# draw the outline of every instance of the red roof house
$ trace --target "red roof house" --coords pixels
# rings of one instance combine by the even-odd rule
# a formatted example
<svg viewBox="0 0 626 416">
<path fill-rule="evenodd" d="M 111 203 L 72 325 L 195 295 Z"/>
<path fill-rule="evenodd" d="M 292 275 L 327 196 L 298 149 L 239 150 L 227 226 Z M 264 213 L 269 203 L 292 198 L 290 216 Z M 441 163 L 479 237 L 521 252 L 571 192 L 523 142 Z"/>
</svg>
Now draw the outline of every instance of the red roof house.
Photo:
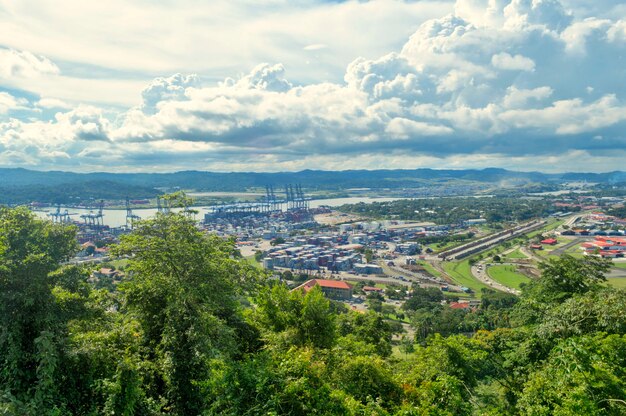
<svg viewBox="0 0 626 416">
<path fill-rule="evenodd" d="M 453 309 L 469 310 L 471 307 L 470 303 L 468 302 L 451 302 L 450 304 L 450 308 Z"/>
<path fill-rule="evenodd" d="M 316 286 L 319 286 L 326 297 L 337 299 L 350 299 L 352 296 L 352 286 L 346 282 L 333 280 L 319 279 L 312 279 L 295 288 L 294 290 L 301 290 L 306 293 Z"/>
</svg>

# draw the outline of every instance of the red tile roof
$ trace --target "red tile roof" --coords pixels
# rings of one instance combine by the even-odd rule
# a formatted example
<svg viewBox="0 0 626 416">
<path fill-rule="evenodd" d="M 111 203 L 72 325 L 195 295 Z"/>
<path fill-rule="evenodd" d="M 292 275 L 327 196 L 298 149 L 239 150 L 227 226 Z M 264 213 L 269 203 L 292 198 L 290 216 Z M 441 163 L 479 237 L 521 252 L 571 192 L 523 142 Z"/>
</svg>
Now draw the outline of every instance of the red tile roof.
<svg viewBox="0 0 626 416">
<path fill-rule="evenodd" d="M 344 289 L 349 291 L 352 287 L 347 283 L 342 281 L 319 279 L 313 279 L 308 281 L 296 288 L 297 289 L 301 289 L 307 292 L 317 285 L 327 288 Z"/>
<path fill-rule="evenodd" d="M 320 286 L 325 287 L 333 288 L 346 289 L 351 289 L 351 286 L 346 282 L 342 281 L 330 280 L 318 279 L 314 279 L 314 282 L 317 282 Z"/>
<path fill-rule="evenodd" d="M 600 241 L 611 242 L 615 244 L 616 245 L 622 245 L 626 244 L 626 239 L 617 237 L 609 237 L 597 236 L 599 237 L 595 237 L 596 241 Z"/>
</svg>

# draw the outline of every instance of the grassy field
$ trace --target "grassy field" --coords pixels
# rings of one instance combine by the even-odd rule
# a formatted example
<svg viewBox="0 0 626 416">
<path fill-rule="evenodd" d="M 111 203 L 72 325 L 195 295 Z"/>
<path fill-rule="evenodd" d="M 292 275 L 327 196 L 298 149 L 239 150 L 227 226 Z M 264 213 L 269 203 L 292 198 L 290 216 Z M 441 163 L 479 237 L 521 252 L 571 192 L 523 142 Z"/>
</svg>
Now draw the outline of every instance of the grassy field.
<svg viewBox="0 0 626 416">
<path fill-rule="evenodd" d="M 607 280 L 609 285 L 610 285 L 617 288 L 626 288 L 626 278 L 608 278 Z"/>
<path fill-rule="evenodd" d="M 553 255 L 552 253 L 556 250 L 560 249 L 568 244 L 569 244 L 573 241 L 569 239 L 559 239 L 557 244 L 553 245 L 543 245 L 543 252 L 545 256 Z M 579 246 L 575 246 L 576 250 Z"/>
<path fill-rule="evenodd" d="M 124 268 L 128 265 L 129 261 L 128 259 L 119 259 L 115 260 L 108 261 L 105 263 L 109 264 L 113 266 L 117 269 Z"/>
<path fill-rule="evenodd" d="M 483 259 L 487 259 L 485 260 L 491 261 L 494 256 L 498 255 L 502 257 L 502 252 L 511 248 L 512 244 L 504 246 L 500 244 L 493 247 L 486 251 L 481 252 L 471 256 L 470 258 L 474 258 L 478 260 Z"/>
<path fill-rule="evenodd" d="M 536 252 L 539 256 L 548 258 L 555 258 L 561 256 L 553 254 L 553 251 L 571 242 L 571 240 L 567 240 L 569 241 L 565 241 L 565 244 L 558 243 L 557 248 L 549 247 L 551 248 L 545 247 L 543 251 L 538 251 Z M 567 254 L 572 256 L 576 258 L 581 258 L 585 257 L 580 248 L 582 243 L 573 246 L 565 250 L 563 254 Z"/>
<path fill-rule="evenodd" d="M 467 299 L 472 298 L 472 294 L 461 292 L 441 292 L 443 293 L 445 298 L 448 299 L 456 299 L 454 298 Z"/>
<path fill-rule="evenodd" d="M 529 278 L 518 272 L 516 270 L 515 266 L 507 265 L 498 265 L 487 268 L 487 272 L 491 278 L 499 283 L 512 288 L 519 289 L 521 284 L 529 282 L 530 280 Z"/>
<path fill-rule="evenodd" d="M 624 269 L 626 269 L 626 262 L 613 262 L 613 266 L 617 268 Z"/>
<path fill-rule="evenodd" d="M 476 297 L 480 297 L 480 290 L 484 287 L 488 287 L 473 277 L 468 261 L 468 259 L 460 262 L 444 262 L 442 265 L 447 274 L 460 285 L 471 288 L 475 293 Z M 508 271 L 504 268 L 512 266 L 495 266 L 494 275 L 490 274 L 493 279 L 509 287 L 518 288 L 521 283 L 529 281 L 529 278 L 514 270 Z M 553 230 L 557 228 L 565 222 L 565 220 L 553 220 L 541 228 L 525 235 L 526 239 L 531 239 L 539 235 Z M 506 248 L 501 245 L 498 245 L 474 257 L 487 259 L 491 259 L 494 255 L 502 253 Z M 511 259 L 521 259 L 528 258 L 518 249 L 517 249 L 505 256 Z M 583 257 L 577 245 L 567 254 L 571 254 L 575 257 Z M 510 245 L 524 244 L 525 239 L 519 237 L 510 241 Z M 568 241 L 563 241 L 559 243 L 563 245 Z M 549 253 L 541 253 L 544 257 Z"/>
<path fill-rule="evenodd" d="M 581 247 L 582 242 L 581 244 L 576 244 L 576 245 L 565 250 L 565 253 L 578 258 L 582 258 L 585 256 L 584 255 L 580 247 Z"/>
<path fill-rule="evenodd" d="M 445 243 L 440 246 L 440 244 L 431 244 L 427 247 L 430 247 L 435 253 L 439 253 L 448 250 L 466 243 L 470 241 L 471 240 L 466 240 L 464 241 L 454 241 L 446 243 Z"/>
<path fill-rule="evenodd" d="M 528 257 L 518 249 L 515 250 L 505 255 L 506 258 L 511 259 L 525 259 Z"/>
<path fill-rule="evenodd" d="M 421 266 L 428 272 L 432 275 L 437 277 L 441 277 L 441 273 L 430 264 L 429 263 L 425 261 L 420 261 L 422 262 L 417 263 Z"/>
<path fill-rule="evenodd" d="M 489 288 L 488 286 L 480 282 L 474 278 L 471 272 L 471 268 L 468 260 L 457 262 L 443 262 L 442 265 L 447 274 L 458 284 L 461 286 L 467 287 L 473 290 L 476 298 L 481 298 L 481 288 Z"/>
<path fill-rule="evenodd" d="M 258 268 L 262 268 L 262 264 L 256 260 L 255 255 L 251 255 L 251 256 L 244 257 L 250 264 Z"/>
</svg>

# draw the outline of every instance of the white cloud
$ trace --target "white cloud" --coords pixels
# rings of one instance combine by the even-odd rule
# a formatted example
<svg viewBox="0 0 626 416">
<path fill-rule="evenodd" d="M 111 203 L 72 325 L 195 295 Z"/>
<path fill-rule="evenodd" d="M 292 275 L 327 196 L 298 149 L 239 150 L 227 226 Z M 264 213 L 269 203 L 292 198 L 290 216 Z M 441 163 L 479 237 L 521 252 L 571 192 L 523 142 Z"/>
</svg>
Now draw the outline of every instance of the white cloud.
<svg viewBox="0 0 626 416">
<path fill-rule="evenodd" d="M 429 137 L 450 134 L 454 132 L 452 129 L 446 126 L 434 125 L 428 123 L 416 121 L 404 118 L 396 117 L 389 122 L 385 130 L 386 133 L 393 137 L 397 137 L 405 140 L 416 137 L 423 136 Z"/>
<path fill-rule="evenodd" d="M 505 27 L 516 28 L 520 28 L 526 26 L 536 26 L 543 27 L 549 30 L 559 31 L 568 26 L 573 19 L 566 11 L 559 0 L 512 0 L 509 4 L 504 7 L 503 11 L 505 19 Z"/>
<path fill-rule="evenodd" d="M 133 87 L 136 104 L 130 110 L 110 113 L 86 106 L 57 114 L 55 120 L 35 122 L 13 120 L 0 125 L 0 143 L 5 149 L 0 160 L 23 160 L 22 164 L 57 164 L 78 169 L 87 164 L 102 168 L 96 154 L 107 154 L 108 167 L 136 169 L 192 168 L 230 170 L 270 170 L 315 168 L 452 166 L 501 166 L 545 169 L 545 162 L 582 169 L 584 165 L 570 165 L 568 157 L 576 156 L 601 170 L 623 168 L 619 158 L 626 146 L 626 81 L 621 60 L 626 53 L 624 21 L 616 18 L 576 19 L 575 8 L 564 7 L 555 0 L 457 0 L 454 13 L 421 23 L 398 51 L 358 57 L 346 65 L 342 80 L 305 83 L 294 81 L 289 61 L 343 49 L 325 33 L 297 27 L 302 16 L 321 22 L 321 11 L 333 10 L 324 23 L 330 34 L 336 34 L 348 11 L 366 11 L 402 10 L 409 5 L 380 0 L 370 4 L 352 3 L 286 11 L 294 20 L 283 19 L 273 35 L 257 20 L 247 29 L 269 42 L 267 52 L 284 57 L 276 47 L 276 38 L 289 44 L 293 55 L 284 60 L 256 60 L 251 70 L 216 83 L 207 81 L 204 73 L 155 78 L 146 88 Z M 275 2 L 261 12 L 271 22 L 278 20 Z M 56 105 L 42 98 L 37 106 L 50 108 Z M 51 91 L 48 97 L 66 98 Z M 56 73 L 46 77 L 64 77 Z"/>
<path fill-rule="evenodd" d="M 621 0 L 596 0 L 592 1 L 586 0 L 562 0 L 562 3 L 567 10 L 570 10 L 573 15 L 581 19 L 588 17 L 609 18 L 613 18 L 626 14 L 626 4 Z"/>
<path fill-rule="evenodd" d="M 199 80 L 196 74 L 184 75 L 179 73 L 170 77 L 162 78 L 157 78 L 150 83 L 142 92 L 143 106 L 144 111 L 153 113 L 160 102 L 185 99 L 185 92 L 187 88 L 199 86 Z"/>
<path fill-rule="evenodd" d="M 0 115 L 5 114 L 12 110 L 18 109 L 22 106 L 27 103 L 25 100 L 17 98 L 8 93 L 4 92 L 0 92 Z"/>
<path fill-rule="evenodd" d="M 260 2 L 218 0 L 209 2 L 182 0 L 175 2 L 147 2 L 140 0 L 112 0 L 101 2 L 88 2 L 80 0 L 65 0 L 62 7 L 54 0 L 22 0 L 18 2 L 0 0 L 0 38 L 5 46 L 18 50 L 26 50 L 42 55 L 59 64 L 65 76 L 89 80 L 99 86 L 99 79 L 123 81 L 127 84 L 138 79 L 145 83 L 158 74 L 197 73 L 211 80 L 222 79 L 228 74 L 245 73 L 260 62 L 282 62 L 299 84 L 326 81 L 340 81 L 346 65 L 358 56 L 374 57 L 399 47 L 410 33 L 423 21 L 450 11 L 452 3 L 435 0 L 414 2 L 391 0 L 332 2 L 305 1 L 299 2 Z M 120 87 L 116 92 L 119 102 L 128 103 L 137 97 L 137 90 L 133 88 L 126 93 Z M 105 94 L 105 85 L 92 89 L 92 95 Z M 91 75 L 94 66 L 100 76 Z M 320 45 L 333 45 L 321 50 Z M 76 97 L 57 96 L 69 100 Z M 103 102 L 112 102 L 107 95 Z M 316 46 L 314 52 L 306 46 Z M 98 102 L 97 97 L 90 102 Z"/>
<path fill-rule="evenodd" d="M 455 14 L 478 27 L 503 27 L 517 30 L 530 26 L 539 26 L 551 30 L 559 30 L 568 25 L 571 20 L 571 16 L 558 0 L 457 0 L 455 4 Z"/>
<path fill-rule="evenodd" d="M 543 128 L 552 133 L 562 135 L 571 135 L 595 131 L 607 127 L 626 121 L 626 104 L 621 102 L 613 95 L 607 95 L 594 102 L 586 104 L 580 99 L 556 101 L 548 107 L 535 109 L 512 110 L 502 113 L 501 118 L 506 121 L 511 123 L 517 128 Z"/>
<path fill-rule="evenodd" d="M 303 49 L 303 50 L 310 51 L 316 51 L 328 48 L 328 46 L 329 45 L 317 43 L 319 44 L 314 44 L 306 45 Z"/>
<path fill-rule="evenodd" d="M 90 161 L 90 159 L 80 157 L 80 152 L 88 148 L 99 149 L 100 157 L 109 154 L 108 135 L 110 124 L 102 115 L 101 111 L 95 108 L 86 106 L 80 106 L 73 110 L 65 113 L 57 113 L 54 120 L 47 122 L 41 121 L 27 122 L 14 119 L 0 124 L 0 146 L 3 150 L 0 160 L 22 160 L 17 164 L 27 166 L 36 166 L 41 165 L 52 166 L 56 163 L 74 167 Z"/>
<path fill-rule="evenodd" d="M 568 52 L 575 54 L 584 55 L 587 49 L 587 43 L 591 37 L 596 36 L 603 38 L 607 36 L 607 32 L 611 34 L 607 37 L 613 41 L 614 36 L 619 36 L 619 32 L 617 29 L 622 23 L 617 21 L 614 26 L 611 21 L 606 19 L 601 19 L 589 18 L 579 22 L 575 22 L 564 30 L 560 37 L 566 42 L 566 48 Z"/>
<path fill-rule="evenodd" d="M 145 85 L 143 81 L 108 78 L 97 79 L 81 77 L 73 77 L 64 75 L 58 66 L 47 57 L 36 55 L 28 51 L 0 48 L 0 86 L 25 91 L 43 96 L 55 97 L 62 101 L 83 102 L 124 106 L 136 105 L 138 94 Z"/>
<path fill-rule="evenodd" d="M 59 74 L 59 68 L 47 58 L 42 56 L 37 56 L 30 52 L 26 51 L 20 51 L 12 49 L 6 49 L 2 48 L 0 51 L 0 78 L 5 79 L 14 77 L 27 78 L 31 78 L 38 77 L 42 75 L 55 74 Z"/>
<path fill-rule="evenodd" d="M 46 97 L 40 99 L 36 102 L 36 106 L 41 108 L 50 109 L 64 109 L 66 110 L 72 108 L 70 104 L 62 100 L 54 98 L 44 98 Z"/>
<path fill-rule="evenodd" d="M 508 109 L 515 108 L 525 107 L 534 103 L 542 101 L 548 98 L 552 95 L 553 91 L 550 87 L 545 86 L 532 89 L 519 89 L 513 86 L 507 89 L 507 92 L 503 100 L 503 106 Z"/>
<path fill-rule="evenodd" d="M 491 62 L 494 67 L 498 69 L 507 70 L 515 70 L 532 72 L 535 68 L 535 64 L 533 60 L 529 58 L 523 56 L 519 54 L 513 56 L 505 52 L 504 52 L 493 55 Z"/>
<path fill-rule="evenodd" d="M 258 65 L 249 73 L 236 82 L 232 80 L 227 80 L 227 83 L 233 83 L 234 86 L 247 89 L 256 89 L 279 92 L 284 92 L 289 90 L 292 88 L 292 84 L 284 78 L 285 70 L 283 64 L 278 64 L 272 65 L 264 63 Z"/>
</svg>

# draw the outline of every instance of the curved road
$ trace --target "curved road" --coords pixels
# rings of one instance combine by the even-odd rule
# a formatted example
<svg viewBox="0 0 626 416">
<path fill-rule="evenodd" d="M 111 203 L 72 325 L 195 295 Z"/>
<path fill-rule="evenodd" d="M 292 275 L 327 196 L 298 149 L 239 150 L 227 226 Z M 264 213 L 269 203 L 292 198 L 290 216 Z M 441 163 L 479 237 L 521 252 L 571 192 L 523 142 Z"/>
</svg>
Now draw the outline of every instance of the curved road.
<svg viewBox="0 0 626 416">
<path fill-rule="evenodd" d="M 471 267 L 471 271 L 474 277 L 478 280 L 487 285 L 503 292 L 511 293 L 517 295 L 521 293 L 519 290 L 506 286 L 492 279 L 488 274 L 486 265 L 487 261 L 483 261 L 478 263 Z M 504 265 L 509 263 L 501 263 Z"/>
</svg>

